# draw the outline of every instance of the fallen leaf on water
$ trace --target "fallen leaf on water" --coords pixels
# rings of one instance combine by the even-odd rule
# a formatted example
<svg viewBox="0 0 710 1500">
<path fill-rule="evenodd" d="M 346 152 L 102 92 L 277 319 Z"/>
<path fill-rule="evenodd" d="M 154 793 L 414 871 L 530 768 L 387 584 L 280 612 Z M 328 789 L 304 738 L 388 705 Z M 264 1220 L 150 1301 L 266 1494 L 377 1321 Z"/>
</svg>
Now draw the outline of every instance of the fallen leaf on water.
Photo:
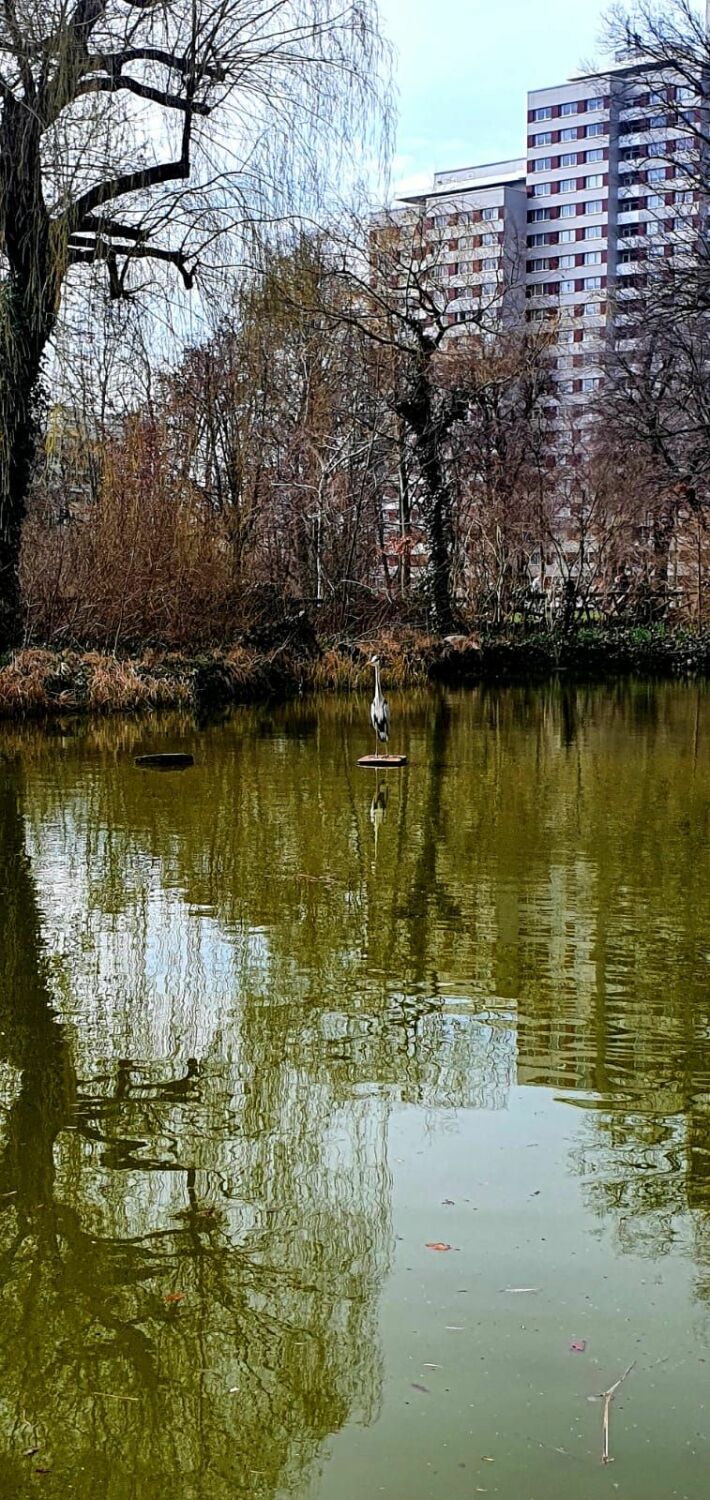
<svg viewBox="0 0 710 1500">
<path fill-rule="evenodd" d="M 455 1206 L 455 1200 L 451 1200 L 447 1198 L 442 1201 L 443 1206 Z"/>
<path fill-rule="evenodd" d="M 504 1294 L 520 1295 L 521 1294 L 534 1294 L 539 1292 L 539 1288 L 533 1287 L 507 1287 L 500 1289 L 500 1292 Z"/>
<path fill-rule="evenodd" d="M 586 1340 L 582 1339 L 572 1341 L 570 1345 L 570 1351 L 576 1353 L 584 1353 L 587 1347 Z"/>
<path fill-rule="evenodd" d="M 421 1383 L 415 1382 L 411 1382 L 411 1388 L 419 1392 L 426 1393 L 426 1394 L 430 1393 L 428 1387 Z"/>
<path fill-rule="evenodd" d="M 488 1463 L 494 1463 L 494 1461 L 493 1457 L 487 1456 L 483 1456 L 481 1461 Z"/>
<path fill-rule="evenodd" d="M 428 1362 L 424 1362 L 423 1368 L 430 1370 L 435 1370 L 440 1369 L 443 1367 L 439 1364 Z"/>
<path fill-rule="evenodd" d="M 164 1295 L 164 1301 L 168 1304 L 176 1304 L 182 1302 L 185 1296 L 185 1292 L 176 1291 Z"/>
<path fill-rule="evenodd" d="M 450 1244 L 443 1242 L 427 1242 L 424 1247 L 432 1251 L 443 1252 L 451 1251 L 452 1247 Z"/>
<path fill-rule="evenodd" d="M 23 1456 L 27 1458 L 34 1456 L 40 1451 L 38 1446 L 33 1446 L 24 1451 Z"/>
</svg>

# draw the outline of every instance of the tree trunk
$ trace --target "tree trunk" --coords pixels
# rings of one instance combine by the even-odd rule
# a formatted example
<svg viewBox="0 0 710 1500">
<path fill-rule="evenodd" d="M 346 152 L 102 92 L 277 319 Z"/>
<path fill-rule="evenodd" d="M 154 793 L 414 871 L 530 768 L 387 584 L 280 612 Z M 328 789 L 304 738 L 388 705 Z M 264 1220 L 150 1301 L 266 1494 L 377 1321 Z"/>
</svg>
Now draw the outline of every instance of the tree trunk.
<svg viewBox="0 0 710 1500">
<path fill-rule="evenodd" d="M 19 574 L 20 549 L 27 494 L 35 452 L 36 436 L 33 401 L 39 374 L 39 361 L 29 357 L 27 351 L 9 350 L 7 338 L 0 337 L 0 653 L 22 643 L 23 624 Z"/>
<path fill-rule="evenodd" d="M 0 653 L 20 643 L 23 635 L 19 574 L 21 537 L 36 443 L 35 404 L 43 354 L 54 327 L 64 259 L 52 244 L 51 226 L 42 193 L 39 121 L 31 107 L 13 101 L 5 101 L 0 134 L 0 238 L 7 256 L 8 272 L 0 287 Z"/>
<path fill-rule="evenodd" d="M 452 545 L 451 509 L 449 489 L 443 474 L 439 451 L 438 433 L 429 424 L 419 440 L 420 460 L 425 486 L 424 517 L 426 525 L 429 556 L 428 573 L 432 619 L 435 631 L 442 636 L 455 630 L 454 612 L 451 595 Z"/>
<path fill-rule="evenodd" d="M 441 635 L 453 632 L 455 624 L 452 596 L 452 575 L 453 541 L 450 492 L 444 469 L 441 449 L 448 427 L 446 418 L 437 416 L 434 408 L 428 366 L 426 359 L 410 391 L 398 407 L 398 412 L 408 426 L 413 436 L 415 452 L 423 483 L 424 495 L 422 507 L 428 551 L 428 577 L 431 614 L 434 630 Z"/>
<path fill-rule="evenodd" d="M 400 545 L 399 568 L 399 592 L 402 599 L 408 599 L 411 591 L 411 556 L 412 544 L 411 499 L 405 435 L 402 421 L 398 416 L 397 423 L 398 485 L 399 493 L 399 539 Z"/>
</svg>

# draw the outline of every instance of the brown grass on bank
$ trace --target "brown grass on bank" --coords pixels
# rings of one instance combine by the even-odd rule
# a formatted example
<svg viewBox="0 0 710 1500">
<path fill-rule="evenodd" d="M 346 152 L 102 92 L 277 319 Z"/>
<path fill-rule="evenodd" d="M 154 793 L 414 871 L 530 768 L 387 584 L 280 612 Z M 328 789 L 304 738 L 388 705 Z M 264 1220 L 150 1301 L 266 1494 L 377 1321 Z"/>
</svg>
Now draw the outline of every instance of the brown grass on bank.
<svg viewBox="0 0 710 1500">
<path fill-rule="evenodd" d="M 60 655 L 44 650 L 28 649 L 19 652 L 0 668 L 0 717 L 18 718 L 87 711 L 96 713 L 131 712 L 172 707 L 190 707 L 192 700 L 190 683 L 176 667 L 167 666 L 157 671 L 147 662 L 129 662 L 96 653 L 69 653 Z"/>
<path fill-rule="evenodd" d="M 285 649 L 262 653 L 240 645 L 190 658 L 153 649 L 132 660 L 98 652 L 54 652 L 44 649 L 27 648 L 16 653 L 0 670 L 0 718 L 17 719 L 76 713 L 125 713 L 174 708 L 193 709 L 201 702 L 248 702 L 305 691 L 354 692 L 370 690 L 372 683 L 371 657 L 375 653 L 381 658 L 385 685 L 388 691 L 425 682 L 435 649 L 435 642 L 412 631 L 398 638 L 382 632 L 363 641 L 334 643 L 313 655 L 294 654 Z"/>
<path fill-rule="evenodd" d="M 383 678 L 389 691 L 425 682 L 435 646 L 434 639 L 410 629 L 396 636 L 387 632 L 382 632 L 355 643 L 340 643 L 327 647 L 313 663 L 310 673 L 310 685 L 316 690 L 349 692 L 368 690 L 372 684 L 371 658 L 376 654 L 381 660 Z"/>
</svg>

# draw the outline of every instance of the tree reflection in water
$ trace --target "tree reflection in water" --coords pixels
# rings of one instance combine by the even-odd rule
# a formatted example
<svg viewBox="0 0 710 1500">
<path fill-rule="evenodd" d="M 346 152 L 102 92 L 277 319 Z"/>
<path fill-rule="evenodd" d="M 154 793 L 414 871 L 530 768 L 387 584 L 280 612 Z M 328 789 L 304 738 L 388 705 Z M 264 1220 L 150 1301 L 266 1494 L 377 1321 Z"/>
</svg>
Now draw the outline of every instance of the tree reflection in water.
<svg viewBox="0 0 710 1500">
<path fill-rule="evenodd" d="M 0 792 L 0 1015 L 6 1113 L 0 1175 L 2 1310 L 0 1345 L 3 1397 L 3 1493 L 22 1494 L 29 1481 L 23 1452 L 38 1447 L 37 1463 L 48 1463 L 55 1493 L 94 1496 L 218 1495 L 271 1496 L 298 1483 L 323 1439 L 350 1418 L 371 1419 L 378 1400 L 380 1373 L 374 1318 L 378 1287 L 387 1263 L 389 1231 L 381 1114 L 360 1104 L 339 1113 L 325 1090 L 312 1088 L 275 1052 L 268 1028 L 247 1022 L 231 1084 L 227 1057 L 162 1064 L 117 1058 L 88 1079 L 76 1078 L 82 1036 L 55 1013 L 34 885 L 26 852 L 18 780 L 11 772 Z"/>
</svg>

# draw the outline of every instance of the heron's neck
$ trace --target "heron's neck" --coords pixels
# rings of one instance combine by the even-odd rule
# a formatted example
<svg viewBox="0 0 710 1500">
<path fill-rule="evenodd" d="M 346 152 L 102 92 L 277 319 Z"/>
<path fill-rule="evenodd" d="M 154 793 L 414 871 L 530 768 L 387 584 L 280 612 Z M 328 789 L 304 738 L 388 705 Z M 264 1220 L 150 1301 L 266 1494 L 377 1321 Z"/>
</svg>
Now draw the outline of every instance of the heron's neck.
<svg viewBox="0 0 710 1500">
<path fill-rule="evenodd" d="M 380 671 L 379 664 L 375 664 L 375 691 L 377 696 L 380 696 Z"/>
</svg>

